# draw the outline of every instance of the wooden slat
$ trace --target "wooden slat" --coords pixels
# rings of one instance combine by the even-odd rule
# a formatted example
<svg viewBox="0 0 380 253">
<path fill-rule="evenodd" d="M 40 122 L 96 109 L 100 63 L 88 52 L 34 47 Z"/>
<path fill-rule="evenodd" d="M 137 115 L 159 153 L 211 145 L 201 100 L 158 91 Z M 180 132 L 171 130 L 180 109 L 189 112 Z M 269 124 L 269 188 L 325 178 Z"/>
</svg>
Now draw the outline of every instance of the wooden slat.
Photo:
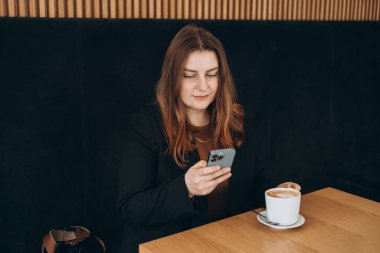
<svg viewBox="0 0 380 253">
<path fill-rule="evenodd" d="M 125 0 L 125 6 L 124 4 L 125 10 L 126 19 L 127 18 L 132 18 L 132 1 L 134 0 Z"/>
<path fill-rule="evenodd" d="M 183 11 L 184 19 L 189 19 L 190 15 L 190 8 L 189 4 L 190 4 L 189 0 L 184 0 L 183 5 Z"/>
<path fill-rule="evenodd" d="M 317 0 L 316 11 L 316 20 L 320 21 L 321 20 L 322 6 L 322 1 L 324 0 Z"/>
<path fill-rule="evenodd" d="M 170 0 L 162 0 L 161 2 L 162 18 L 167 19 L 169 18 L 169 11 L 168 9 L 169 3 L 168 1 Z"/>
<path fill-rule="evenodd" d="M 367 20 L 368 18 L 368 10 L 369 0 L 365 0 L 365 4 L 363 10 L 363 20 Z"/>
<path fill-rule="evenodd" d="M 251 2 L 253 1 L 249 0 L 246 0 L 245 5 L 243 11 L 245 12 L 245 16 L 247 20 L 251 20 L 251 11 L 250 13 L 251 7 Z"/>
<path fill-rule="evenodd" d="M 277 7 L 278 5 L 277 12 L 277 19 L 279 20 L 283 20 L 283 7 L 284 9 L 283 5 L 283 1 L 282 0 L 278 0 L 277 3 L 278 3 Z"/>
<path fill-rule="evenodd" d="M 202 5 L 202 13 L 203 19 L 210 19 L 210 1 L 208 0 L 203 0 Z"/>
<path fill-rule="evenodd" d="M 132 18 L 139 18 L 140 16 L 140 5 L 139 0 L 132 0 Z M 169 0 L 165 0 L 167 1 Z"/>
<path fill-rule="evenodd" d="M 168 3 L 168 17 L 171 19 L 175 19 L 176 17 L 176 0 L 169 0 Z M 146 0 L 142 0 L 144 1 Z"/>
<path fill-rule="evenodd" d="M 215 3 L 215 18 L 219 20 L 221 19 L 222 15 L 222 1 L 220 0 L 216 0 Z"/>
<path fill-rule="evenodd" d="M 6 10 L 7 10 L 6 6 L 6 2 L 4 0 L 0 0 L 0 16 L 7 16 Z"/>
<path fill-rule="evenodd" d="M 109 17 L 112 18 L 117 18 L 116 0 L 109 0 Z M 140 14 L 139 16 L 141 16 Z"/>
<path fill-rule="evenodd" d="M 150 19 L 154 19 L 155 17 L 155 5 L 154 0 L 149 0 L 148 5 L 148 18 Z M 181 13 L 180 18 L 182 18 L 182 14 Z M 180 2 L 182 2 L 181 0 Z"/>
<path fill-rule="evenodd" d="M 377 11 L 376 7 L 377 9 L 377 3 L 378 5 L 380 1 L 374 0 L 372 1 L 374 1 L 373 6 L 373 14 L 372 15 L 373 19 L 371 20 L 376 20 L 377 16 L 376 15 Z"/>
<path fill-rule="evenodd" d="M 196 14 L 196 19 L 203 19 L 203 0 L 199 0 L 198 1 L 197 0 L 195 4 Z"/>
<path fill-rule="evenodd" d="M 21 17 L 25 17 L 27 16 L 26 11 L 26 4 L 25 0 L 14 0 L 17 1 L 19 12 L 19 16 Z"/>
<path fill-rule="evenodd" d="M 56 0 L 55 3 L 55 8 L 56 8 L 55 12 L 55 16 L 60 18 L 64 18 L 66 13 L 65 12 L 65 3 L 64 1 L 66 0 Z"/>
<path fill-rule="evenodd" d="M 368 3 L 367 16 L 368 17 L 367 20 L 372 20 L 372 11 L 373 5 L 372 7 L 373 3 L 373 0 L 368 0 Z"/>
<path fill-rule="evenodd" d="M 109 7 L 107 2 L 109 1 L 107 0 L 101 0 L 100 7 L 100 14 L 101 18 L 109 18 Z"/>
<path fill-rule="evenodd" d="M 211 19 L 215 19 L 216 17 L 215 1 L 216 0 L 210 0 L 209 5 L 209 18 Z"/>
<path fill-rule="evenodd" d="M 372 20 L 376 20 L 377 16 L 376 18 L 376 12 L 377 14 L 376 9 L 377 5 L 380 1 L 374 0 L 373 1 L 372 16 Z"/>
<path fill-rule="evenodd" d="M 261 11 L 262 9 L 262 14 L 261 16 L 262 20 L 267 20 L 268 18 L 268 1 L 264 0 L 263 0 L 261 4 L 262 4 Z"/>
<path fill-rule="evenodd" d="M 233 19 L 234 13 L 234 5 L 233 1 L 229 0 L 228 3 L 228 19 L 231 20 Z"/>
</svg>

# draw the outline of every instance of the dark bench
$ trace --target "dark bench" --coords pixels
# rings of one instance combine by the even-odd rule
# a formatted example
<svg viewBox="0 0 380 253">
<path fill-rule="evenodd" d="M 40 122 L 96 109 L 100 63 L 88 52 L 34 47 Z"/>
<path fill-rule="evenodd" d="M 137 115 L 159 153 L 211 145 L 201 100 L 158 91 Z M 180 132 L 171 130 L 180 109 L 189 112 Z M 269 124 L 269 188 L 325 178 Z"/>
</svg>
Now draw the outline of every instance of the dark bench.
<svg viewBox="0 0 380 253">
<path fill-rule="evenodd" d="M 153 101 L 155 83 L 159 78 L 161 65 L 166 48 L 174 35 L 187 22 L 177 21 L 119 20 L 4 19 L 0 21 L 0 191 L 2 235 L 0 239 L 2 252 L 38 252 L 42 236 L 52 227 L 68 225 L 84 225 L 105 240 L 110 252 L 114 252 L 122 231 L 122 222 L 117 213 L 117 175 L 118 153 L 122 144 L 129 115 L 143 105 Z M 263 181 L 270 186 L 287 179 L 302 183 L 304 193 L 329 185 L 374 200 L 380 201 L 380 28 L 380 23 L 288 22 L 222 22 L 210 21 L 201 23 L 216 35 L 224 44 L 237 86 L 240 100 L 253 120 L 254 126 L 250 131 L 255 141 L 255 158 L 263 171 Z"/>
</svg>

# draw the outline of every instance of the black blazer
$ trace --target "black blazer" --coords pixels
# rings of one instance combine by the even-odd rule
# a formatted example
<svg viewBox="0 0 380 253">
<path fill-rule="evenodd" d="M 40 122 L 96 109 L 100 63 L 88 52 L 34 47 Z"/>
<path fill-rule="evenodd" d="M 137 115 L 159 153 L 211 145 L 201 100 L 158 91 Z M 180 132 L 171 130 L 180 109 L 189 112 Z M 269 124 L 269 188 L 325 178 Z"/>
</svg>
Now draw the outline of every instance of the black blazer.
<svg viewBox="0 0 380 253">
<path fill-rule="evenodd" d="M 191 166 L 200 160 L 197 150 L 188 153 L 189 165 L 184 169 L 178 167 L 171 156 L 163 154 L 167 147 L 162 127 L 159 109 L 155 106 L 151 106 L 135 114 L 130 121 L 125 147 L 121 155 L 121 161 L 119 171 L 119 187 L 118 210 L 125 222 L 121 251 L 127 253 L 138 252 L 138 244 L 211 222 L 207 218 L 207 196 L 196 196 L 193 202 L 189 199 L 187 188 L 185 184 L 184 175 Z M 249 144 L 245 142 L 237 151 L 231 171 L 232 175 L 229 186 L 229 200 L 230 216 L 247 211 L 252 207 L 254 187 L 254 170 L 252 158 L 252 151 Z"/>
</svg>

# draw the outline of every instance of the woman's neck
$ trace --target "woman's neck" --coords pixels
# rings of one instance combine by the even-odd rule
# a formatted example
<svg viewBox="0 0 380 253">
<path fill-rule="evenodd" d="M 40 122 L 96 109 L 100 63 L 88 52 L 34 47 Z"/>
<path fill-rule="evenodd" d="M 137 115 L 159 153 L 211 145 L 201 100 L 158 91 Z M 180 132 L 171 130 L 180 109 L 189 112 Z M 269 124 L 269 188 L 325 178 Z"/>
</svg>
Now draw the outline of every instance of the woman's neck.
<svg viewBox="0 0 380 253">
<path fill-rule="evenodd" d="M 210 120 L 210 116 L 207 110 L 201 111 L 196 111 L 188 110 L 187 113 L 187 115 L 190 121 L 191 125 L 198 127 L 208 125 Z"/>
</svg>

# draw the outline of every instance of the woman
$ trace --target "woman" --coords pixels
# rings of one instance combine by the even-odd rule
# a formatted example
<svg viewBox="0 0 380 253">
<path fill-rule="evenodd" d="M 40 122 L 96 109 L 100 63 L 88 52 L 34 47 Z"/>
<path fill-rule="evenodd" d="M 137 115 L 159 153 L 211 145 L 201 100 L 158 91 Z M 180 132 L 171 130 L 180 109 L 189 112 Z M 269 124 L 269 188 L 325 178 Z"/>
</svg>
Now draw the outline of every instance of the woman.
<svg viewBox="0 0 380 253">
<path fill-rule="evenodd" d="M 161 78 L 156 87 L 156 103 L 152 107 L 135 114 L 131 121 L 127 142 L 121 160 L 119 182 L 119 210 L 125 221 L 125 228 L 122 247 L 122 252 L 137 252 L 138 244 L 249 210 L 252 206 L 254 181 L 254 170 L 244 159 L 247 155 L 247 145 L 243 145 L 245 136 L 244 125 L 244 111 L 242 106 L 236 103 L 236 92 L 223 47 L 220 41 L 208 31 L 194 25 L 187 25 L 178 32 L 167 50 L 163 64 Z M 222 168 L 218 166 L 207 167 L 207 157 L 210 150 L 232 147 L 237 150 L 233 168 Z M 300 189 L 299 185 L 289 182 L 279 185 Z"/>
</svg>

